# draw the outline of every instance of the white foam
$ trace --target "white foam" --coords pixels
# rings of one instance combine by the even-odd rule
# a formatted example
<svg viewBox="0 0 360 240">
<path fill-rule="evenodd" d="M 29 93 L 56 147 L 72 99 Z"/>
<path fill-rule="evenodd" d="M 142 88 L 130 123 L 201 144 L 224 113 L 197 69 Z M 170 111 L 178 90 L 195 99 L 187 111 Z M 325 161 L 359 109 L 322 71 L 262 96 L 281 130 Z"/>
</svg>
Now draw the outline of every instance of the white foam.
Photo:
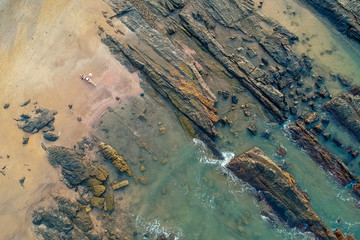
<svg viewBox="0 0 360 240">
<path fill-rule="evenodd" d="M 197 154 L 200 162 L 203 163 L 212 164 L 217 165 L 224 166 L 231 161 L 231 159 L 236 155 L 232 152 L 221 152 L 224 158 L 224 160 L 215 159 L 209 156 L 212 156 L 207 147 L 206 144 L 201 141 L 201 140 L 194 138 L 193 140 L 194 144 L 197 148 Z"/>
<path fill-rule="evenodd" d="M 139 216 L 137 216 L 136 219 L 136 227 L 145 229 L 146 232 L 148 232 L 156 237 L 162 234 L 163 234 L 167 237 L 168 237 L 172 234 L 176 235 L 174 239 L 177 240 L 182 239 L 183 234 L 181 229 L 174 229 L 170 228 L 168 229 L 162 226 L 161 225 L 160 220 L 156 219 L 150 222 L 147 222 L 143 217 Z M 144 239 L 147 239 L 145 236 Z"/>
</svg>

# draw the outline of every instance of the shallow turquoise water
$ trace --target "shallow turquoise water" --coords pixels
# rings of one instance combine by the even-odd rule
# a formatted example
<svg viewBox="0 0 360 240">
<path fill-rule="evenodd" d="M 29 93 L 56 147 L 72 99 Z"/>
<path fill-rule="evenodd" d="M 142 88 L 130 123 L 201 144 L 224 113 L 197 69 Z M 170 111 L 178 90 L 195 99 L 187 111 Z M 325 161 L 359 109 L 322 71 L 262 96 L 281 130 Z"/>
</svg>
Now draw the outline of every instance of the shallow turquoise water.
<svg viewBox="0 0 360 240">
<path fill-rule="evenodd" d="M 127 194 L 133 199 L 132 208 L 137 229 L 141 232 L 149 232 L 148 238 L 138 234 L 137 239 L 152 239 L 162 232 L 173 233 L 180 239 L 313 239 L 312 234 L 304 234 L 295 229 L 289 229 L 281 223 L 272 223 L 261 215 L 261 211 L 267 209 L 267 205 L 256 200 L 254 190 L 231 175 L 223 165 L 235 155 L 240 154 L 254 146 L 258 146 L 279 165 L 286 163 L 288 172 L 293 175 L 301 189 L 308 193 L 313 209 L 330 229 L 340 228 L 346 233 L 351 233 L 360 239 L 360 210 L 356 202 L 349 192 L 350 189 L 341 187 L 300 149 L 296 145 L 284 131 L 287 123 L 281 126 L 264 122 L 264 117 L 255 100 L 247 93 L 238 93 L 239 102 L 249 104 L 255 114 L 249 118 L 245 117 L 239 103 L 235 111 L 231 111 L 226 115 L 233 123 L 231 127 L 217 126 L 220 137 L 217 142 L 225 156 L 226 161 L 211 160 L 211 155 L 200 141 L 189 137 L 181 126 L 177 117 L 162 99 L 153 98 L 156 94 L 151 91 L 146 91 L 145 97 L 134 98 L 124 105 L 103 116 L 99 129 L 99 134 L 104 141 L 114 146 L 128 161 L 136 177 L 146 176 L 147 184 L 138 183 L 134 180 L 130 180 L 130 186 L 119 194 Z M 360 83 L 360 55 L 359 47 L 335 31 L 329 24 L 318 18 L 295 1 L 276 0 L 272 2 L 266 0 L 262 11 L 280 22 L 298 35 L 301 39 L 297 49 L 298 53 L 307 52 L 317 66 L 316 71 L 321 74 L 331 71 L 348 75 L 353 78 L 355 83 Z M 339 155 L 354 173 L 360 175 L 359 158 L 353 160 L 331 142 L 326 142 L 320 137 L 321 141 L 327 149 Z M 348 133 L 332 120 L 327 129 L 334 134 L 346 145 L 359 146 Z M 253 136 L 245 129 L 251 120 L 257 123 L 259 133 L 269 129 L 272 137 L 268 140 L 258 135 Z M 329 91 L 333 94 L 345 91 L 338 83 L 328 80 L 326 84 Z M 229 101 L 220 100 L 218 106 L 220 114 L 230 107 Z M 280 145 L 284 146 L 288 153 L 283 159 L 275 153 Z M 297 11 L 293 17 L 287 13 L 291 10 Z M 124 176 L 115 176 L 116 180 L 126 179 Z M 142 164 L 147 169 L 143 172 L 139 171 Z M 139 118 L 141 114 L 146 115 L 146 120 Z M 332 54 L 322 52 L 332 49 Z"/>
</svg>

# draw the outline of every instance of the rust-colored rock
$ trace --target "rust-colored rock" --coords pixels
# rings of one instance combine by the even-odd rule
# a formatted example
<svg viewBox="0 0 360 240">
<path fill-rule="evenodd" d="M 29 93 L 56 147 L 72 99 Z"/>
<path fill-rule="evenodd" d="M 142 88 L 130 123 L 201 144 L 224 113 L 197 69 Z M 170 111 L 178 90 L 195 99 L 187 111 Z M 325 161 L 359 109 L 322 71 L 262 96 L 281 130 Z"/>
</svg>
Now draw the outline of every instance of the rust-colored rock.
<svg viewBox="0 0 360 240">
<path fill-rule="evenodd" d="M 106 143 L 101 142 L 99 145 L 99 149 L 106 159 L 111 160 L 112 164 L 121 172 L 125 172 L 130 176 L 132 175 L 131 171 L 128 165 L 124 159 L 118 153 L 118 152 L 109 145 L 104 144 Z"/>
</svg>

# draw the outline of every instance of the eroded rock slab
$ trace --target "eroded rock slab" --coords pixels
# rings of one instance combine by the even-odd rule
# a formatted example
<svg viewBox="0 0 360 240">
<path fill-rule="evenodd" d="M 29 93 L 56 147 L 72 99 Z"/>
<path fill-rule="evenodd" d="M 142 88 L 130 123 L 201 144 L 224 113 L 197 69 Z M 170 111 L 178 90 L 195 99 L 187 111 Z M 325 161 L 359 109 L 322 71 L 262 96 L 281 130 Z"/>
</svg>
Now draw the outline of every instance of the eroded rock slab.
<svg viewBox="0 0 360 240">
<path fill-rule="evenodd" d="M 110 160 L 114 166 L 115 167 L 121 172 L 125 172 L 130 176 L 132 175 L 131 171 L 127 163 L 123 158 L 123 157 L 118 154 L 118 152 L 109 145 L 104 144 L 106 143 L 101 142 L 99 145 L 99 149 L 106 159 Z"/>
<path fill-rule="evenodd" d="M 89 178 L 87 167 L 84 160 L 84 155 L 80 152 L 75 150 L 60 146 L 51 146 L 46 149 L 48 153 L 48 159 L 50 163 L 54 166 L 61 166 L 63 175 L 66 180 L 73 186 L 75 186 L 79 184 L 85 180 Z"/>
<path fill-rule="evenodd" d="M 308 130 L 306 128 L 304 123 L 298 120 L 297 123 L 292 125 L 288 126 L 287 131 L 289 131 L 292 137 L 298 144 L 302 148 L 307 152 L 310 158 L 322 166 L 324 170 L 330 173 L 341 185 L 345 186 L 351 183 L 359 181 L 358 177 L 350 171 L 340 158 L 339 158 L 334 154 L 328 151 L 319 144 L 317 137 Z"/>
<path fill-rule="evenodd" d="M 313 233 L 320 239 L 337 239 L 333 232 L 326 227 L 311 207 L 307 195 L 298 188 L 294 179 L 290 174 L 280 169 L 263 151 L 256 147 L 253 147 L 252 149 L 232 159 L 226 167 L 232 171 L 237 177 L 248 183 L 258 191 L 261 191 L 264 195 L 266 200 L 278 216 L 291 227 L 296 227 Z"/>
<path fill-rule="evenodd" d="M 332 99 L 323 105 L 326 110 L 332 113 L 335 118 L 353 134 L 354 134 L 360 142 L 360 96 L 349 94 L 344 93 L 337 96 Z"/>
<path fill-rule="evenodd" d="M 360 43 L 360 2 L 355 0 L 356 1 L 350 0 L 304 0 L 307 2 L 321 13 L 329 18 L 340 32 L 346 35 L 350 38 L 354 39 Z"/>
</svg>

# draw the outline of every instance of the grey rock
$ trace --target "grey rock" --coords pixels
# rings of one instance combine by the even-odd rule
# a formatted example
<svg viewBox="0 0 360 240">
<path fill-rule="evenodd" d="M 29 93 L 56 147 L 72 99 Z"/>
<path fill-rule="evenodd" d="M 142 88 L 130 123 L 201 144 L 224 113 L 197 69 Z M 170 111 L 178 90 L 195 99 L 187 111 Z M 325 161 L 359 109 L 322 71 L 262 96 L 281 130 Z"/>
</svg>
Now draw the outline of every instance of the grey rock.
<svg viewBox="0 0 360 240">
<path fill-rule="evenodd" d="M 322 14 L 330 19 L 330 20 L 336 27 L 340 32 L 353 39 L 360 42 L 360 21 L 359 23 L 360 12 L 359 1 L 343 0 L 303 0 L 308 3 L 316 9 Z"/>
<path fill-rule="evenodd" d="M 58 146 L 52 146 L 47 148 L 49 162 L 54 166 L 60 165 L 62 169 L 62 173 L 67 181 L 74 186 L 79 184 L 85 180 L 89 177 L 88 175 L 87 168 L 83 159 L 84 155 L 77 151 L 76 150 Z"/>
<path fill-rule="evenodd" d="M 57 113 L 56 111 L 52 111 L 45 109 L 37 109 L 36 111 L 36 115 L 33 117 L 26 115 L 22 115 L 20 120 L 18 121 L 22 121 L 25 123 L 22 125 L 18 125 L 22 130 L 29 133 L 33 133 L 37 132 L 43 128 L 47 126 L 48 126 L 52 125 L 55 119 L 54 115 L 58 114 Z"/>
<path fill-rule="evenodd" d="M 50 141 L 56 141 L 59 137 L 59 136 L 51 132 L 48 132 L 44 133 L 44 138 Z"/>
<path fill-rule="evenodd" d="M 353 134 L 355 135 L 358 140 L 360 140 L 360 96 L 356 96 L 349 94 L 340 94 L 324 104 L 323 107 L 328 111 L 332 113 L 336 120 L 346 128 Z"/>
</svg>

